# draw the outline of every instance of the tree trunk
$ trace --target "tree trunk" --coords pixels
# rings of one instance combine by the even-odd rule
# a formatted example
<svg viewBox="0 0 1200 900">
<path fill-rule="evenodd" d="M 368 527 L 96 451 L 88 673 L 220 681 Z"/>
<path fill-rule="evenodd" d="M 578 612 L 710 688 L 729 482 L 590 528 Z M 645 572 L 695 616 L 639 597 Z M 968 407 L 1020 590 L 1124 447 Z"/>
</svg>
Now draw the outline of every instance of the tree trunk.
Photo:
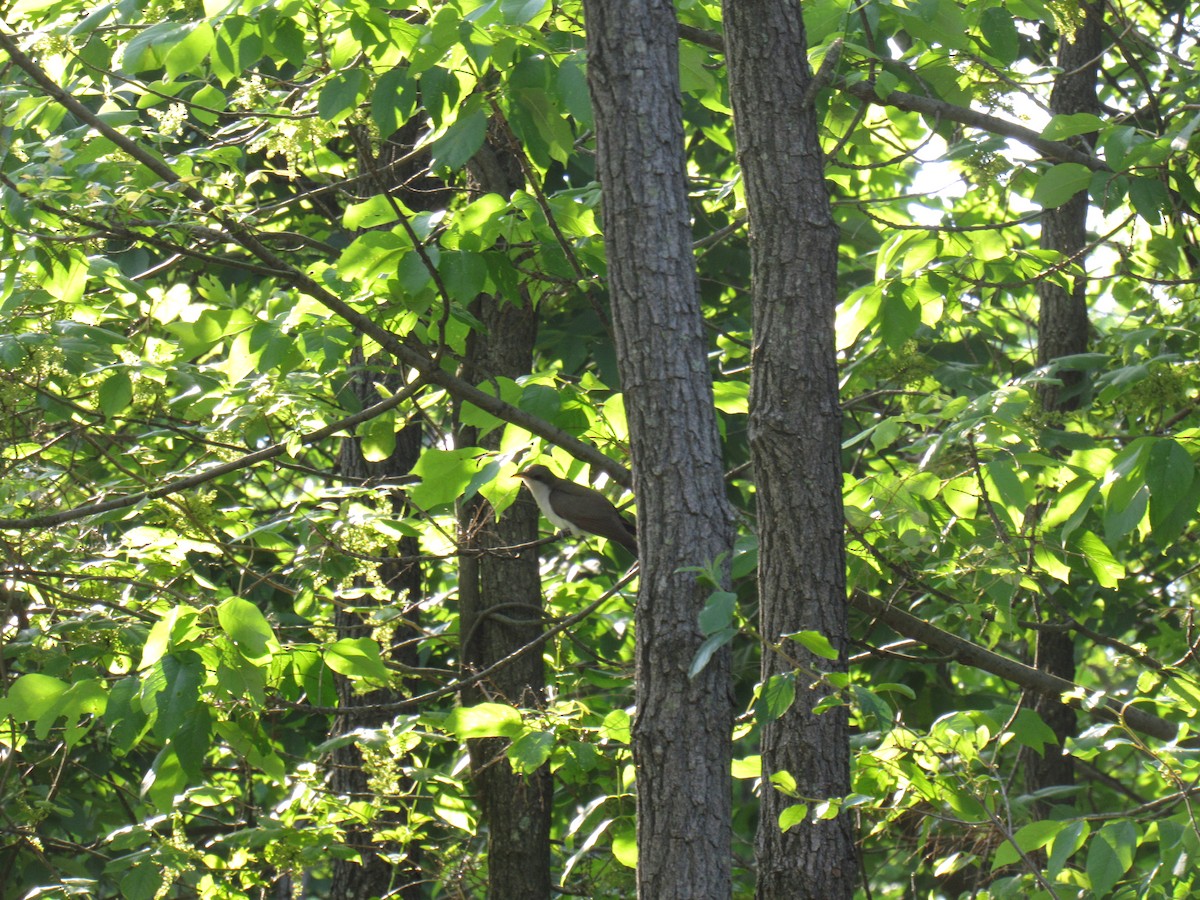
<svg viewBox="0 0 1200 900">
<path fill-rule="evenodd" d="M 405 846 L 374 841 L 375 831 L 407 825 L 404 814 L 396 811 L 408 805 L 400 798 L 380 798 L 372 791 L 359 746 L 354 742 L 333 750 L 330 789 L 336 795 L 368 802 L 382 808 L 377 820 L 366 825 L 346 823 L 345 843 L 359 853 L 360 861 L 334 859 L 329 897 L 333 900 L 366 900 L 383 897 L 416 898 L 423 896 L 419 844 Z M 374 464 L 363 459 L 358 438 L 349 437 L 342 442 L 338 467 L 340 475 L 357 480 L 408 475 L 416 461 L 422 443 L 420 426 L 408 426 L 397 435 L 396 449 L 390 458 Z M 391 689 L 357 693 L 348 679 L 337 676 L 339 713 L 331 734 L 340 735 L 359 729 L 371 729 L 385 726 L 393 717 L 372 707 L 399 701 L 401 695 Z M 418 565 L 390 560 L 379 565 L 379 579 L 391 592 L 394 604 L 409 608 L 402 621 L 415 622 L 422 584 Z M 365 370 L 361 351 L 356 350 L 351 363 L 358 368 L 349 385 L 364 406 L 378 399 L 373 385 L 380 380 L 396 391 L 403 386 L 398 373 Z M 339 604 L 334 619 L 338 639 L 372 637 L 376 626 L 360 611 Z M 393 633 L 392 660 L 416 666 L 415 627 L 399 626 Z M 413 559 L 420 552 L 416 538 L 403 538 L 394 548 L 398 559 Z M 393 515 L 404 516 L 403 493 L 396 491 L 391 500 Z M 403 852 L 403 861 L 398 864 L 385 857 Z M 402 794 L 411 786 L 407 781 L 401 785 Z"/>
<path fill-rule="evenodd" d="M 841 705 L 818 715 L 812 710 L 831 690 L 813 677 L 813 671 L 846 672 L 847 619 L 840 464 L 841 427 L 834 338 L 838 233 L 831 217 L 814 112 L 803 100 L 811 78 L 800 6 L 783 0 L 725 0 L 726 58 L 751 230 L 754 341 L 749 434 L 756 489 L 759 536 L 760 633 L 764 641 L 761 676 L 764 683 L 773 678 L 796 678 L 796 700 L 782 716 L 762 721 L 763 795 L 756 846 L 759 898 L 851 898 L 857 872 L 854 830 L 847 814 L 780 829 L 780 813 L 799 801 L 772 787 L 774 777 L 786 772 L 794 779 L 796 795 L 807 800 L 844 796 L 849 790 L 848 712 Z M 841 654 L 835 663 L 824 661 L 783 637 L 802 630 L 820 631 Z"/>
<path fill-rule="evenodd" d="M 378 897 L 420 898 L 426 895 L 420 863 L 420 846 L 415 842 L 408 847 L 373 841 L 376 829 L 406 825 L 404 814 L 385 810 L 377 823 L 362 827 L 348 824 L 345 842 L 356 849 L 362 861 L 334 859 L 330 893 L 331 900 L 367 900 Z M 374 196 L 395 191 L 411 209 L 444 202 L 444 185 L 418 179 L 428 160 L 420 157 L 409 159 L 404 166 L 389 168 L 400 147 L 409 148 L 416 141 L 421 122 L 415 120 L 377 146 L 366 128 L 353 126 L 347 131 L 354 147 L 364 186 Z M 404 619 L 411 627 L 399 627 L 393 632 L 391 656 L 394 661 L 417 666 L 418 606 L 423 587 L 418 564 L 389 561 L 379 565 L 379 579 L 393 591 L 394 602 L 408 605 Z M 357 437 L 346 438 L 339 449 L 338 473 L 351 479 L 389 478 L 409 475 L 418 458 L 422 443 L 422 427 L 413 423 L 398 433 L 394 453 L 387 459 L 373 464 L 364 459 Z M 393 691 L 377 691 L 357 695 L 348 679 L 337 678 L 340 713 L 332 734 L 340 735 L 358 728 L 378 728 L 388 723 L 392 717 L 368 707 L 400 701 L 402 695 Z M 335 794 L 366 799 L 393 810 L 407 806 L 400 798 L 377 798 L 371 790 L 361 751 L 355 743 L 334 749 L 331 788 Z M 404 387 L 403 370 L 383 353 L 366 365 L 362 351 L 356 348 L 351 357 L 352 376 L 346 389 L 354 392 L 361 408 L 379 400 L 375 385 L 379 381 L 394 392 Z M 333 617 L 338 638 L 372 637 L 376 627 L 356 609 L 338 606 Z M 397 559 L 415 559 L 421 550 L 417 538 L 402 538 L 395 547 Z M 409 513 L 401 491 L 391 495 L 392 512 L 398 519 Z M 405 856 L 399 865 L 384 856 L 404 851 Z M 334 218 L 341 213 L 332 208 L 325 211 Z M 404 781 L 401 792 L 407 792 L 410 783 Z"/>
<path fill-rule="evenodd" d="M 732 704 L 729 648 L 719 651 L 693 679 L 687 673 L 703 638 L 696 619 L 712 589 L 685 567 L 716 566 L 724 574 L 732 542 L 731 519 L 724 493 L 721 457 L 691 243 L 678 71 L 677 25 L 671 2 L 664 0 L 587 0 L 588 75 L 597 128 L 597 168 L 603 192 L 604 226 L 616 347 L 630 434 L 636 494 L 641 577 L 636 619 L 637 712 L 632 729 L 637 791 L 639 896 L 651 900 L 729 897 L 731 890 L 731 744 Z"/>
<path fill-rule="evenodd" d="M 486 668 L 540 636 L 544 627 L 538 558 L 535 551 L 519 553 L 505 548 L 532 542 L 537 536 L 538 510 L 524 492 L 498 523 L 486 501 L 477 496 L 460 510 L 460 623 L 464 675 Z M 515 773 L 505 757 L 508 739 L 493 738 L 469 741 L 474 780 L 488 836 L 488 896 L 495 900 L 548 898 L 551 892 L 550 826 L 553 786 L 548 764 L 529 775 Z M 536 313 L 528 299 L 496 297 L 480 297 L 472 310 L 485 327 L 469 336 L 463 376 L 475 384 L 496 376 L 518 377 L 529 373 L 537 327 Z M 528 653 L 462 694 L 464 704 L 493 701 L 534 708 L 542 706 L 545 698 L 545 668 L 541 653 Z M 486 143 L 471 164 L 474 185 L 481 193 L 494 192 L 507 197 L 522 184 L 519 168 L 501 143 L 503 130 L 493 127 L 493 139 Z M 474 429 L 466 427 L 458 435 L 461 445 L 480 444 L 498 450 L 502 431 L 493 431 L 480 441 Z"/>
<path fill-rule="evenodd" d="M 1058 63 L 1060 69 L 1051 96 L 1051 110 L 1053 114 L 1100 113 L 1096 92 L 1097 67 L 1101 50 L 1101 5 L 1089 4 L 1081 8 L 1086 17 L 1073 36 L 1061 38 Z M 1086 300 L 1086 277 L 1075 277 L 1070 292 L 1045 278 L 1039 283 L 1038 364 L 1043 367 L 1062 357 L 1087 351 L 1089 322 Z M 1050 787 L 1075 784 L 1072 760 L 1063 752 L 1067 739 L 1076 733 L 1076 713 L 1053 697 L 1037 694 L 1026 699 L 1057 736 L 1057 746 L 1046 745 L 1042 753 L 1025 752 L 1026 786 L 1030 793 Z M 1061 206 L 1043 211 L 1041 247 L 1055 250 L 1067 257 L 1079 257 L 1074 261 L 1081 269 L 1086 262 L 1082 257 L 1086 244 L 1086 221 L 1089 205 L 1087 192 L 1080 192 Z M 1075 681 L 1074 634 L 1067 630 L 1045 630 L 1037 633 L 1034 664 L 1037 669 L 1070 681 Z M 1048 413 L 1062 412 L 1079 408 L 1088 384 L 1082 371 L 1059 372 L 1062 385 L 1046 384 L 1040 388 L 1039 400 Z M 1055 618 L 1042 608 L 1041 620 L 1053 622 Z M 1044 816 L 1049 809 L 1042 803 L 1039 812 Z"/>
<path fill-rule="evenodd" d="M 1096 95 L 1096 82 L 1099 58 L 1102 51 L 1101 34 L 1102 6 L 1090 4 L 1080 7 L 1085 17 L 1074 35 L 1061 37 L 1058 65 L 1060 71 L 1051 94 L 1050 108 L 1054 115 L 1101 112 Z M 1041 303 L 1038 326 L 1038 364 L 1043 367 L 1062 357 L 1086 352 L 1089 322 L 1086 301 L 1086 277 L 1075 278 L 1069 292 L 1049 279 L 1040 280 L 1038 290 Z M 1084 251 L 1086 244 L 1086 219 L 1089 205 L 1087 192 L 1082 190 L 1061 206 L 1043 211 L 1041 247 L 1061 252 L 1065 257 L 1075 257 Z M 1042 406 L 1049 411 L 1063 411 L 1078 408 L 1084 386 L 1083 372 L 1065 372 L 1060 375 L 1064 384 L 1041 386 Z M 1094 134 L 1075 139 L 1076 143 L 1091 144 Z M 1074 261 L 1082 268 L 1085 260 L 1081 257 Z"/>
</svg>

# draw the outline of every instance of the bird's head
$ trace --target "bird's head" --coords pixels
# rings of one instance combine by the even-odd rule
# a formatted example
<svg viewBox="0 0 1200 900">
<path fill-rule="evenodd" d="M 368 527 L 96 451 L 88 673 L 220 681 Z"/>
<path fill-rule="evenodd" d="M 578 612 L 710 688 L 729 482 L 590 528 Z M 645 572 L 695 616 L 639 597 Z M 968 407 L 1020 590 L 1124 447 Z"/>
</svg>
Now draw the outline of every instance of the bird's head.
<svg viewBox="0 0 1200 900">
<path fill-rule="evenodd" d="M 532 481 L 543 484 L 547 484 L 552 483 L 554 477 L 552 473 L 546 466 L 538 464 L 528 467 L 517 473 L 517 477 L 528 483 Z"/>
</svg>

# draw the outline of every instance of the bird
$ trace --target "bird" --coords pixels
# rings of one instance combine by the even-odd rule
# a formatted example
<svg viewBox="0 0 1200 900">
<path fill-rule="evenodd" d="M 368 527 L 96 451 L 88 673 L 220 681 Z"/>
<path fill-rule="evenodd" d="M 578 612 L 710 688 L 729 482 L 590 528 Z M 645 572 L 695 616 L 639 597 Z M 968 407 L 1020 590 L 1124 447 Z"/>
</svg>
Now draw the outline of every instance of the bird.
<svg viewBox="0 0 1200 900">
<path fill-rule="evenodd" d="M 637 557 L 636 524 L 621 514 L 609 500 L 598 491 L 555 476 L 545 465 L 532 465 L 517 473 L 534 498 L 546 519 L 557 528 L 566 530 L 578 535 L 593 534 L 618 543 Z"/>
</svg>

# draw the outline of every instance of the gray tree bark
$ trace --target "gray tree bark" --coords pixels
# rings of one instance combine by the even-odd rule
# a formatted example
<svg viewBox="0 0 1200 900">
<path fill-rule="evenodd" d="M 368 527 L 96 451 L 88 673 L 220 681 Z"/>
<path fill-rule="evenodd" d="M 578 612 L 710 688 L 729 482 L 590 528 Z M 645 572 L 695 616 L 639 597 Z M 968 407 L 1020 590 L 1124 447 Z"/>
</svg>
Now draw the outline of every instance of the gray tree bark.
<svg viewBox="0 0 1200 900">
<path fill-rule="evenodd" d="M 1065 36 L 1060 39 L 1058 66 L 1060 70 L 1051 93 L 1050 107 L 1052 114 L 1101 113 L 1095 88 L 1102 45 L 1102 5 L 1090 3 L 1080 7 L 1085 18 L 1071 38 Z M 1089 322 L 1086 301 L 1086 277 L 1074 278 L 1070 291 L 1046 278 L 1037 284 L 1040 301 L 1037 359 L 1040 367 L 1062 357 L 1087 352 Z M 1042 217 L 1041 246 L 1077 260 L 1081 268 L 1085 261 L 1081 256 L 1086 246 L 1086 218 L 1089 205 L 1087 191 L 1081 191 L 1059 207 L 1045 210 Z M 1083 376 L 1082 372 L 1063 372 L 1061 385 L 1044 385 L 1041 389 L 1041 403 L 1049 412 L 1076 409 L 1080 405 Z M 1090 142 L 1094 136 L 1080 136 L 1072 142 Z"/>
<path fill-rule="evenodd" d="M 538 637 L 544 629 L 538 558 L 536 551 L 517 552 L 512 547 L 533 542 L 537 537 L 538 510 L 524 492 L 497 523 L 488 502 L 477 496 L 460 510 L 461 549 L 459 586 L 461 650 L 464 675 L 486 668 Z M 548 765 L 529 775 L 515 773 L 504 755 L 510 741 L 498 738 L 469 741 L 473 776 L 488 836 L 488 897 L 496 900 L 549 898 L 551 892 L 550 827 L 554 787 Z M 469 336 L 463 377 L 477 385 L 497 376 L 517 377 L 529 373 L 537 327 L 536 313 L 528 299 L 480 296 L 471 310 L 485 327 Z M 545 671 L 541 653 L 528 653 L 462 694 L 464 704 L 492 701 L 537 708 L 545 701 Z M 506 196 L 524 183 L 514 157 L 504 147 L 504 130 L 496 127 L 470 166 L 473 187 L 481 193 L 494 192 Z M 473 428 L 460 431 L 460 444 L 499 448 L 500 430 L 479 439 Z"/>
<path fill-rule="evenodd" d="M 687 671 L 703 638 L 696 619 L 711 590 L 684 566 L 710 566 L 732 546 L 731 518 L 724 492 L 721 457 L 692 250 L 678 72 L 677 24 L 670 0 L 587 0 L 588 75 L 597 128 L 597 168 L 603 192 L 604 226 L 617 353 L 631 439 L 641 574 L 636 620 L 637 713 L 633 725 L 633 751 L 637 773 L 638 897 L 661 900 L 729 897 L 731 890 L 731 749 L 732 702 L 729 648 L 719 651 L 693 680 Z"/>
<path fill-rule="evenodd" d="M 832 220 L 814 111 L 803 99 L 811 79 L 800 5 L 786 0 L 725 0 L 726 54 L 737 139 L 750 219 L 753 303 L 753 344 L 749 437 L 756 488 L 759 540 L 760 633 L 764 642 L 761 679 L 796 677 L 796 701 L 780 718 L 762 721 L 762 801 L 756 847 L 759 898 L 851 898 L 857 874 L 854 829 L 848 815 L 779 828 L 779 814 L 798 800 L 773 788 L 771 778 L 786 771 L 804 801 L 843 796 L 849 791 L 848 717 L 843 706 L 816 715 L 813 708 L 831 692 L 810 672 L 846 671 L 847 618 L 840 463 L 841 425 L 834 340 L 838 231 Z M 783 636 L 802 630 L 820 631 L 841 654 L 836 663 L 825 662 Z"/>
<path fill-rule="evenodd" d="M 1102 4 L 1089 3 L 1080 8 L 1086 17 L 1071 39 L 1061 37 L 1058 63 L 1060 71 L 1051 94 L 1051 110 L 1053 114 L 1100 113 L 1096 92 L 1097 69 L 1102 49 Z M 1086 299 L 1086 277 L 1075 277 L 1069 291 L 1045 278 L 1038 284 L 1040 302 L 1037 357 L 1039 366 L 1045 366 L 1062 357 L 1087 352 L 1089 321 Z M 1068 738 L 1077 733 L 1076 711 L 1052 698 L 1038 693 L 1026 699 L 1057 736 L 1057 745 L 1044 747 L 1043 753 L 1025 752 L 1026 786 L 1031 793 L 1049 787 L 1075 784 L 1072 759 L 1062 752 Z M 1061 206 L 1043 211 L 1041 247 L 1055 250 L 1085 265 L 1086 221 L 1089 205 L 1087 192 L 1080 192 Z M 1074 636 L 1069 630 L 1047 630 L 1037 633 L 1034 664 L 1037 669 L 1071 682 L 1075 679 Z M 1060 372 L 1061 385 L 1047 384 L 1040 387 L 1039 398 L 1044 410 L 1053 413 L 1078 409 L 1087 386 L 1083 371 Z M 1055 617 L 1042 608 L 1042 620 L 1053 622 Z M 1043 803 L 1041 815 L 1049 811 Z"/>
<path fill-rule="evenodd" d="M 405 816 L 397 810 L 406 805 L 401 798 L 378 798 L 372 790 L 358 744 L 348 744 L 333 750 L 330 786 L 333 793 L 370 801 L 385 808 L 377 822 L 347 826 L 345 842 L 358 851 L 361 861 L 334 859 L 329 896 L 333 900 L 371 900 L 382 897 L 417 898 L 425 896 L 420 845 L 375 842 L 374 831 L 405 825 Z M 417 665 L 416 640 L 419 636 L 418 607 L 423 585 L 420 567 L 413 561 L 420 553 L 419 541 L 410 537 L 396 542 L 393 558 L 378 565 L 378 578 L 391 592 L 393 604 L 408 608 L 402 624 L 393 631 L 390 655 L 395 662 Z M 397 435 L 396 448 L 388 459 L 370 463 L 363 457 L 358 437 L 351 436 L 341 443 L 337 468 L 340 475 L 360 481 L 409 475 L 421 450 L 422 429 L 411 423 Z M 372 707 L 400 701 L 402 695 L 389 689 L 358 694 L 348 680 L 339 676 L 337 682 L 339 713 L 331 733 L 336 736 L 360 728 L 381 728 L 392 718 Z M 346 387 L 361 408 L 378 400 L 377 381 L 396 391 L 404 387 L 403 371 L 385 353 L 368 362 L 359 348 L 350 358 L 351 376 Z M 367 177 L 370 191 L 379 194 L 400 189 L 413 171 L 393 171 L 393 180 L 380 175 L 386 161 L 376 156 L 376 149 L 363 129 L 351 129 L 361 172 Z M 334 622 L 338 639 L 374 636 L 375 628 L 367 611 L 340 605 L 335 611 Z M 403 493 L 394 491 L 387 501 L 397 519 L 408 514 Z M 394 142 L 415 140 L 416 122 L 406 129 L 410 134 L 393 136 Z M 428 193 L 404 196 L 409 204 L 433 198 Z M 399 865 L 386 857 L 403 854 Z M 384 154 L 392 152 L 392 142 L 383 147 Z M 408 782 L 401 784 L 402 792 L 410 788 Z"/>
<path fill-rule="evenodd" d="M 414 898 L 423 896 L 419 844 L 406 847 L 392 843 L 382 844 L 374 840 L 374 831 L 404 825 L 404 815 L 394 810 L 405 805 L 400 798 L 378 798 L 371 788 L 359 746 L 351 742 L 332 751 L 331 792 L 385 807 L 378 821 L 364 825 L 348 824 L 344 842 L 358 851 L 361 862 L 335 858 L 329 896 L 334 900 L 370 900 L 381 897 Z M 415 644 L 417 607 L 422 585 L 419 566 L 409 561 L 420 552 L 416 538 L 403 538 L 395 547 L 396 559 L 380 563 L 379 579 L 390 590 L 395 605 L 412 606 L 403 620 L 412 626 L 398 626 L 393 632 L 392 660 L 416 666 Z M 364 460 L 357 437 L 346 438 L 341 445 L 338 466 L 339 475 L 358 480 L 408 475 L 420 452 L 421 428 L 410 425 L 398 434 L 395 452 L 386 460 L 374 463 Z M 337 682 L 339 713 L 331 733 L 338 736 L 361 728 L 378 728 L 388 723 L 392 717 L 373 707 L 398 701 L 402 695 L 389 689 L 357 694 L 349 680 L 338 675 Z M 365 369 L 361 352 L 356 350 L 351 362 L 357 369 L 347 389 L 355 391 L 363 406 L 378 399 L 374 384 L 379 381 L 398 391 L 404 384 L 397 371 L 371 372 Z M 372 637 L 376 629 L 368 615 L 357 609 L 339 605 L 334 618 L 338 639 Z M 403 493 L 397 492 L 390 498 L 391 512 L 398 517 L 405 515 Z M 403 852 L 403 860 L 399 865 L 384 856 Z"/>
</svg>

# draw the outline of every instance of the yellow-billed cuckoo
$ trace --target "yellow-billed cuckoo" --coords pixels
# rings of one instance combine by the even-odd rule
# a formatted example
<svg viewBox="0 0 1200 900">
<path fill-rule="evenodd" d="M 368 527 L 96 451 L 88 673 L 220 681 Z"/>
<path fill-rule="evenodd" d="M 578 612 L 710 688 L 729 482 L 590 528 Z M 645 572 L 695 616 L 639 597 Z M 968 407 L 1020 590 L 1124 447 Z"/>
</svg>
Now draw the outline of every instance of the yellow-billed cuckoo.
<svg viewBox="0 0 1200 900">
<path fill-rule="evenodd" d="M 544 465 L 533 465 L 517 473 L 533 496 L 543 514 L 556 528 L 568 530 L 576 534 L 594 534 L 618 543 L 637 556 L 636 525 L 621 514 L 609 500 L 598 491 L 556 476 Z"/>
</svg>

